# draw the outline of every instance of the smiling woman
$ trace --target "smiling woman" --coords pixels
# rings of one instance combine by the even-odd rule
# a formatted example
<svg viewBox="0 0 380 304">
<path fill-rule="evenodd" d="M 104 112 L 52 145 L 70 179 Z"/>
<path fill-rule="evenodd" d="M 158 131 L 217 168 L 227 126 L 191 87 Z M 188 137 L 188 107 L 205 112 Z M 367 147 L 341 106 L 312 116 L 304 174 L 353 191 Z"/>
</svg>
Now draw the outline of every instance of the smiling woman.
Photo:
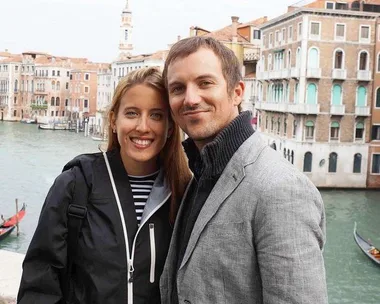
<svg viewBox="0 0 380 304">
<path fill-rule="evenodd" d="M 39 223 L 25 258 L 22 278 L 18 298 L 19 304 L 34 303 L 113 303 L 160 304 L 159 281 L 167 254 L 173 225 L 180 200 L 191 177 L 181 143 L 181 132 L 170 116 L 169 103 L 160 72 L 157 68 L 144 68 L 130 73 L 121 81 L 116 89 L 110 110 L 109 140 L 107 152 L 80 155 L 66 165 L 63 172 L 56 180 L 50 190 L 42 210 Z M 83 217 L 82 226 L 73 227 L 74 218 Z M 79 228 L 80 232 L 73 241 L 73 228 Z"/>
</svg>

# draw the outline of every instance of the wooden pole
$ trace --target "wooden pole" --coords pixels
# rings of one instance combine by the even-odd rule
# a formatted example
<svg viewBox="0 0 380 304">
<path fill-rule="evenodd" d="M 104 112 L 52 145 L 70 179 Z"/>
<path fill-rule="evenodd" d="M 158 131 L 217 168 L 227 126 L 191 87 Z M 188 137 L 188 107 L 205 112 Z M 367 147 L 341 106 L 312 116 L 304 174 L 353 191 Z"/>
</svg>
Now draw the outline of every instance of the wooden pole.
<svg viewBox="0 0 380 304">
<path fill-rule="evenodd" d="M 16 222 L 17 232 L 17 236 L 19 236 L 19 229 L 18 214 L 18 200 L 16 197 Z"/>
</svg>

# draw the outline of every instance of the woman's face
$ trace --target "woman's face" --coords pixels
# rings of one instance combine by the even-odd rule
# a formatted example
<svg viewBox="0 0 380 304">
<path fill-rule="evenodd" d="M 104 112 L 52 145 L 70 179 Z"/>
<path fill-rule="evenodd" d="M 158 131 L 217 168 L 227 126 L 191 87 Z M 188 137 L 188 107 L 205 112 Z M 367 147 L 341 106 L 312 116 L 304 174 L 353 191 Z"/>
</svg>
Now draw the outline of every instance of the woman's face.
<svg viewBox="0 0 380 304">
<path fill-rule="evenodd" d="M 159 91 L 147 85 L 141 84 L 134 86 L 127 91 L 121 99 L 118 113 L 112 113 L 112 129 L 116 131 L 120 149 L 121 157 L 125 168 L 130 175 L 146 175 L 154 172 L 159 169 L 157 159 L 166 142 L 168 136 L 171 132 L 169 124 L 169 111 L 168 104 L 161 95 Z"/>
</svg>

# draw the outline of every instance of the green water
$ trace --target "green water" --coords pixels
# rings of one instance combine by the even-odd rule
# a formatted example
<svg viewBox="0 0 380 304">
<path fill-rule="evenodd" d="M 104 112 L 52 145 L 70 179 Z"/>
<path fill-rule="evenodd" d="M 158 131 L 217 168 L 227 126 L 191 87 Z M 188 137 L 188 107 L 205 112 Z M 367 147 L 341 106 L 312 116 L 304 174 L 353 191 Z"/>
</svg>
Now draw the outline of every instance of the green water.
<svg viewBox="0 0 380 304">
<path fill-rule="evenodd" d="M 25 253 L 36 226 L 40 210 L 47 192 L 56 177 L 67 162 L 80 153 L 97 152 L 99 143 L 84 137 L 82 133 L 77 134 L 66 131 L 58 131 L 38 130 L 36 125 L 0 122 L 0 212 L 6 216 L 13 215 L 15 208 L 14 199 L 18 198 L 20 203 L 27 202 L 27 214 L 20 225 L 20 236 L 16 237 L 15 233 L 0 244 L 0 249 L 4 249 L 18 252 Z M 359 249 L 353 239 L 354 221 L 358 223 L 358 230 L 365 238 L 369 238 L 376 246 L 380 248 L 380 191 L 342 191 L 322 191 L 327 217 L 327 244 L 324 252 L 326 268 L 329 298 L 329 303 L 371 304 L 380 302 L 380 267 L 371 262 Z"/>
</svg>

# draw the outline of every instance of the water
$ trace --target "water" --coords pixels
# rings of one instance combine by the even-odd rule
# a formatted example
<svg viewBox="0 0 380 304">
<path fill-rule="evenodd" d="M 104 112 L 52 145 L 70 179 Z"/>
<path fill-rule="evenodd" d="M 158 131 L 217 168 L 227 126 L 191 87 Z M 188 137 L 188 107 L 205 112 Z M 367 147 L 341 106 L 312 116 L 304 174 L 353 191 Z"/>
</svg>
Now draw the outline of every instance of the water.
<svg viewBox="0 0 380 304">
<path fill-rule="evenodd" d="M 25 253 L 36 226 L 40 210 L 48 190 L 64 165 L 75 156 L 82 153 L 97 152 L 99 143 L 84 137 L 83 133 L 77 134 L 65 131 L 56 131 L 38 130 L 36 125 L 0 122 L 0 212 L 6 217 L 15 214 L 15 197 L 19 199 L 20 206 L 24 201 L 27 205 L 27 213 L 20 226 L 20 236 L 16 237 L 15 232 L 0 244 L 0 248 L 18 252 Z M 378 303 L 380 299 L 380 267 L 371 262 L 359 249 L 353 239 L 353 229 L 355 220 L 358 225 L 358 231 L 367 238 L 371 239 L 376 246 L 380 248 L 380 232 L 378 228 L 380 221 L 380 191 L 336 191 L 322 191 L 327 217 L 327 242 L 324 253 L 326 266 L 329 300 L 329 304 L 367 304 Z"/>
</svg>

